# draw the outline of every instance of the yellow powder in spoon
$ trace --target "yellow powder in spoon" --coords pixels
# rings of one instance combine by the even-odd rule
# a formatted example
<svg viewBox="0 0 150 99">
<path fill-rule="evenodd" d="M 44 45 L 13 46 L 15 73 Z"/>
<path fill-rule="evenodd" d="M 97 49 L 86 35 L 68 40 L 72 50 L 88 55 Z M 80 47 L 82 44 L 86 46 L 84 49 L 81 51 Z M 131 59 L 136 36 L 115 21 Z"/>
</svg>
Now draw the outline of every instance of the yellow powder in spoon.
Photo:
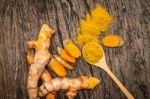
<svg viewBox="0 0 150 99">
<path fill-rule="evenodd" d="M 95 64 L 93 63 L 97 63 L 103 56 L 103 54 L 102 50 L 98 44 L 99 43 L 91 42 L 89 43 L 87 43 L 83 48 L 82 52 L 84 59 L 90 63 Z"/>
<path fill-rule="evenodd" d="M 91 10 L 91 13 L 86 15 L 85 20 L 82 19 L 80 22 L 80 26 L 81 27 L 77 28 L 77 35 L 78 33 L 77 39 L 77 43 L 81 46 L 85 45 L 87 43 L 92 41 L 93 42 L 98 42 L 98 37 L 100 33 L 108 30 L 109 25 L 112 21 L 112 18 L 107 11 L 107 10 L 100 5 L 97 5 L 95 9 Z"/>
</svg>

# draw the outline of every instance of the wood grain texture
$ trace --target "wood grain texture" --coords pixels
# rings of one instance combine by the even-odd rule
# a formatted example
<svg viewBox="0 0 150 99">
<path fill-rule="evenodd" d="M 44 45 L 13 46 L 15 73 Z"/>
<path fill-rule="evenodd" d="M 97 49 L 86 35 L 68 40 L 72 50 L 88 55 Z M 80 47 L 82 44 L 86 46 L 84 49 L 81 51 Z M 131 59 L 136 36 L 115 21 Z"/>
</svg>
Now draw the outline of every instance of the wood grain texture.
<svg viewBox="0 0 150 99">
<path fill-rule="evenodd" d="M 97 3 L 101 3 L 110 13 L 114 18 L 114 24 L 111 26 L 109 31 L 101 36 L 100 38 L 110 33 L 121 35 L 126 41 L 125 46 L 118 48 L 113 48 L 113 49 L 104 47 L 109 67 L 112 71 L 118 78 L 137 99 L 146 99 L 150 98 L 150 33 L 150 0 L 13 0 L 0 0 L 0 99 L 27 99 L 28 97 L 26 86 L 27 82 L 27 75 L 29 67 L 26 60 L 26 42 L 31 39 L 36 39 L 39 30 L 42 24 L 46 23 L 52 26 L 56 31 L 56 33 L 52 39 L 52 44 L 50 49 L 52 53 L 57 53 L 56 49 L 57 45 L 62 47 L 62 40 L 68 38 L 74 38 L 77 36 L 76 32 L 76 28 L 79 24 L 80 19 L 85 17 L 85 13 L 90 12 L 90 9 L 94 8 Z M 68 77 L 76 77 L 80 75 L 90 75 L 95 76 L 101 79 L 101 84 L 93 90 L 83 90 L 78 93 L 76 99 L 127 99 L 120 90 L 115 84 L 109 76 L 103 71 L 86 63 L 81 57 L 75 65 L 76 69 L 73 71 L 68 71 Z M 65 92 L 58 92 L 59 99 L 66 99 Z"/>
</svg>

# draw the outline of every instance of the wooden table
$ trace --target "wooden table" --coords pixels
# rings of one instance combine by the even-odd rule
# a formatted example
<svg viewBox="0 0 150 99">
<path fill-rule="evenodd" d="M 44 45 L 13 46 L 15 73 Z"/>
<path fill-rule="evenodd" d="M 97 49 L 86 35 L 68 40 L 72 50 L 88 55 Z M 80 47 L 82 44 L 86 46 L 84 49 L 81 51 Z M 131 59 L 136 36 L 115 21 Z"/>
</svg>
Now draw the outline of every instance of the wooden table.
<svg viewBox="0 0 150 99">
<path fill-rule="evenodd" d="M 36 39 L 39 30 L 42 24 L 46 23 L 52 26 L 56 31 L 56 33 L 52 39 L 51 48 L 51 52 L 56 54 L 57 53 L 56 49 L 57 45 L 62 47 L 62 40 L 68 38 L 74 38 L 77 36 L 76 31 L 76 27 L 79 26 L 79 20 L 85 17 L 85 14 L 90 11 L 90 9 L 94 8 L 97 3 L 101 3 L 110 13 L 114 18 L 114 22 L 109 32 L 115 34 L 122 36 L 126 40 L 126 44 L 122 47 L 118 48 L 108 48 L 104 47 L 109 67 L 112 71 L 118 78 L 137 99 L 146 99 L 150 98 L 150 33 L 150 0 L 85 0 L 14 0 L 0 0 L 0 99 L 27 99 L 28 97 L 26 86 L 27 82 L 27 77 L 29 66 L 26 60 L 26 49 L 27 51 L 26 42 L 32 39 Z M 68 77 L 76 77 L 82 75 L 90 75 L 95 76 L 101 79 L 101 84 L 93 90 L 83 90 L 78 92 L 76 99 L 127 99 L 124 95 L 108 75 L 103 71 L 86 63 L 81 57 L 75 65 L 75 71 L 68 71 Z M 58 92 L 58 99 L 66 99 L 65 92 Z M 108 33 L 102 34 L 100 38 L 101 38 Z"/>
</svg>

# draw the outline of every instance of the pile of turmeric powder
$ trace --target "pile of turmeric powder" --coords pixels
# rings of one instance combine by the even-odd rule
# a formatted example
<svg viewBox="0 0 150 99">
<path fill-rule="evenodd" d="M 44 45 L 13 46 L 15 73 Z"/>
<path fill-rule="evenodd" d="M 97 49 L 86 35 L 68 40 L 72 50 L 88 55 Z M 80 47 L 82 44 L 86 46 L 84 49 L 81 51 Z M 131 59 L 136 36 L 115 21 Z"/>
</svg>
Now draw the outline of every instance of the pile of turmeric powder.
<svg viewBox="0 0 150 99">
<path fill-rule="evenodd" d="M 98 44 L 94 42 L 89 42 L 91 43 L 87 43 L 83 48 L 82 52 L 84 59 L 88 61 L 88 62 L 93 64 L 98 62 L 103 56 L 103 52 L 102 51 L 98 45 Z"/>
<path fill-rule="evenodd" d="M 77 39 L 77 43 L 81 46 L 82 46 L 89 42 L 98 42 L 98 40 L 100 33 L 101 33 L 108 30 L 109 25 L 112 23 L 112 18 L 106 10 L 106 9 L 101 6 L 102 5 L 97 5 L 95 9 L 91 10 L 91 13 L 86 15 L 85 20 L 83 18 L 80 22 L 80 26 L 81 27 L 77 28 L 77 35 L 78 33 Z"/>
<path fill-rule="evenodd" d="M 45 67 L 46 65 L 60 77 L 65 77 L 67 73 L 66 70 L 66 68 L 70 70 L 74 69 L 75 68 L 71 65 L 77 61 L 75 60 L 81 56 L 81 53 L 78 47 L 70 40 L 65 40 L 63 41 L 64 47 L 64 49 L 59 47 L 58 50 L 58 54 L 60 55 L 53 55 L 49 52 L 48 48 L 50 47 L 50 37 L 54 34 L 54 30 L 46 24 L 43 25 L 42 26 L 40 32 L 36 41 L 32 40 L 27 43 L 28 50 L 27 53 L 27 60 L 30 65 L 30 67 L 28 75 L 27 88 L 29 96 L 30 99 L 40 99 L 40 97 L 42 97 L 46 95 L 46 99 L 55 99 L 56 97 L 56 92 L 62 89 L 63 90 L 68 90 L 67 95 L 69 99 L 73 99 L 76 94 L 76 91 L 82 89 L 92 89 L 101 82 L 101 81 L 94 77 L 82 76 L 78 78 L 52 78 L 50 74 Z M 41 86 L 37 86 L 40 84 L 38 82 L 40 78 L 42 79 L 43 83 Z"/>
</svg>

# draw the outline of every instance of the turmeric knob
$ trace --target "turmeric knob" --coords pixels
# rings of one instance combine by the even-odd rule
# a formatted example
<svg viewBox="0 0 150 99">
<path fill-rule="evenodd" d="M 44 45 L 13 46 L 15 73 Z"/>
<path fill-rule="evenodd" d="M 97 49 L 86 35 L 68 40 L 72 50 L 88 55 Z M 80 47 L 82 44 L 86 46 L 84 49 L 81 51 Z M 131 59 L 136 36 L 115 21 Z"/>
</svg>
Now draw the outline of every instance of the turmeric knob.
<svg viewBox="0 0 150 99">
<path fill-rule="evenodd" d="M 125 42 L 120 36 L 114 35 L 109 35 L 105 37 L 104 37 L 102 41 L 103 45 L 109 47 L 116 47 L 123 46 Z"/>
<path fill-rule="evenodd" d="M 60 77 L 65 77 L 67 73 L 65 67 L 64 69 L 63 65 L 60 64 L 57 60 L 53 59 L 52 59 L 48 65 L 49 68 L 57 74 L 55 75 L 58 75 Z"/>
<path fill-rule="evenodd" d="M 49 93 L 46 95 L 46 99 L 56 99 L 56 95 L 51 93 Z"/>
<path fill-rule="evenodd" d="M 28 49 L 27 54 L 27 62 L 30 64 L 32 64 L 34 59 L 34 51 L 30 49 Z"/>
<path fill-rule="evenodd" d="M 73 43 L 72 41 L 68 40 L 64 40 L 63 42 L 65 50 L 73 57 L 76 58 L 80 57 L 81 55 L 80 49 L 74 44 Z"/>
<path fill-rule="evenodd" d="M 75 63 L 76 61 L 76 59 L 68 54 L 66 50 L 59 47 L 57 49 L 60 56 L 65 60 L 71 63 Z"/>
<path fill-rule="evenodd" d="M 56 55 L 53 55 L 58 62 L 68 69 L 73 70 L 74 68 L 72 65 L 63 60 L 60 56 Z"/>
</svg>

